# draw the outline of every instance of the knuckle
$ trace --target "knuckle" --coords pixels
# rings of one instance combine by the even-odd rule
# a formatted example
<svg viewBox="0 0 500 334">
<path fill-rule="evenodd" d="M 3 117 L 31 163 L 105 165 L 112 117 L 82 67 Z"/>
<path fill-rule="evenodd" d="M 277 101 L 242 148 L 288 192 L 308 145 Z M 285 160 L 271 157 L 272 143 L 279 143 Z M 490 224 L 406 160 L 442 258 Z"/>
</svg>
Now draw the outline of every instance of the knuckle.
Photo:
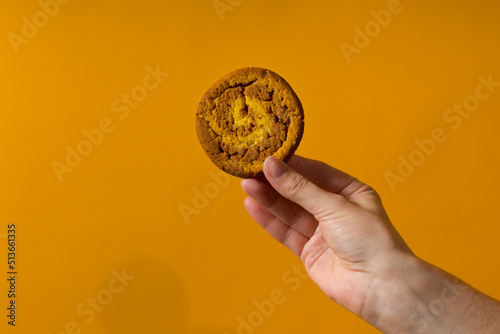
<svg viewBox="0 0 500 334">
<path fill-rule="evenodd" d="M 292 236 L 292 230 L 291 228 L 287 228 L 282 237 L 280 241 L 280 242 L 286 246 L 288 246 L 290 244 L 290 240 Z"/>
<path fill-rule="evenodd" d="M 293 227 L 299 224 L 304 220 L 305 216 L 305 211 L 301 208 L 297 207 L 291 212 L 288 225 L 292 227 Z"/>
<path fill-rule="evenodd" d="M 379 195 L 377 191 L 371 186 L 364 184 L 365 191 L 370 192 L 374 194 Z"/>
<path fill-rule="evenodd" d="M 291 195 L 295 195 L 299 194 L 304 191 L 307 187 L 308 185 L 308 181 L 302 176 L 298 174 L 293 174 L 295 175 L 292 175 L 287 183 L 287 187 L 286 188 L 288 194 Z"/>
<path fill-rule="evenodd" d="M 371 194 L 373 197 L 379 200 L 381 200 L 381 196 L 380 195 L 374 188 L 370 186 L 365 184 L 364 187 L 364 192 Z"/>
<path fill-rule="evenodd" d="M 340 209 L 350 204 L 350 202 L 348 199 L 341 195 L 332 193 L 332 194 L 329 195 L 332 197 L 333 202 L 335 205 L 335 207 Z"/>
</svg>

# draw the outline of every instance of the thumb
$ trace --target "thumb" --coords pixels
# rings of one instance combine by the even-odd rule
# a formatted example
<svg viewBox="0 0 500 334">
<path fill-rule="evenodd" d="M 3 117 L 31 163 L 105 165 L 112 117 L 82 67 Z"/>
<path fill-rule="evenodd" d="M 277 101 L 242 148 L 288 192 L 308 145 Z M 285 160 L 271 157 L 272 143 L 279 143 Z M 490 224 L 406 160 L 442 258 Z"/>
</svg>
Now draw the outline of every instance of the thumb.
<svg viewBox="0 0 500 334">
<path fill-rule="evenodd" d="M 334 214 L 346 209 L 351 203 L 341 195 L 329 192 L 321 188 L 277 158 L 270 156 L 265 161 L 263 170 L 266 178 L 273 188 L 284 197 L 296 203 L 312 214 L 319 222 L 329 218 L 333 218 Z"/>
</svg>

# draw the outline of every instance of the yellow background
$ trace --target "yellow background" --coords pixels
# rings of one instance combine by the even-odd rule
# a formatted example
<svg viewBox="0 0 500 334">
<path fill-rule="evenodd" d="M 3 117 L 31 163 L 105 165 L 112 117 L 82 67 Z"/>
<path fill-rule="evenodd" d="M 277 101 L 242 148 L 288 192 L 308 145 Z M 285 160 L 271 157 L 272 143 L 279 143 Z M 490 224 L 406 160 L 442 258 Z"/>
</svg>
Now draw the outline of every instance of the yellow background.
<svg viewBox="0 0 500 334">
<path fill-rule="evenodd" d="M 300 261 L 261 230 L 243 209 L 239 179 L 233 178 L 186 224 L 178 205 L 192 206 L 196 189 L 201 191 L 212 182 L 209 172 L 217 170 L 202 151 L 195 135 L 194 116 L 200 97 L 213 82 L 234 69 L 249 66 L 267 67 L 285 77 L 302 100 L 306 116 L 306 129 L 298 154 L 324 161 L 346 171 L 377 188 L 395 225 L 417 255 L 451 272 L 490 295 L 500 299 L 498 191 L 500 87 L 455 131 L 442 118 L 446 110 L 474 93 L 480 75 L 500 81 L 500 2 L 492 0 L 466 1 L 401 0 L 402 11 L 348 63 L 341 50 L 340 43 L 354 43 L 355 27 L 364 28 L 373 18 L 369 11 L 387 9 L 388 1 L 236 1 L 220 20 L 212 0 L 196 1 L 70 1 L 15 53 L 7 34 L 21 34 L 23 16 L 31 20 L 40 9 L 38 1 L 3 2 L 0 9 L 1 63 L 0 164 L 0 236 L 5 237 L 8 222 L 18 223 L 18 315 L 16 328 L 6 326 L 6 280 L 1 279 L 1 333 L 62 333 L 69 322 L 75 321 L 82 333 L 237 333 L 238 317 L 246 318 L 256 310 L 251 301 L 269 299 L 272 290 L 280 289 L 286 298 L 254 333 L 374 333 L 379 332 L 329 300 L 310 280 L 302 280 L 294 292 L 282 276 Z M 383 174 L 397 171 L 400 155 L 407 158 L 416 147 L 414 140 L 428 138 L 435 127 L 444 129 L 449 138 L 392 192 Z M 60 183 L 52 167 L 54 160 L 64 164 L 67 145 L 73 148 L 85 138 L 81 131 L 95 129 L 103 118 L 110 118 L 116 128 Z M 113 101 L 143 82 L 146 66 L 171 73 L 124 120 L 110 110 Z M 76 310 L 79 305 L 107 288 L 115 270 L 135 276 L 89 324 Z M 6 243 L 2 238 L 0 260 L 6 273 Z"/>
</svg>

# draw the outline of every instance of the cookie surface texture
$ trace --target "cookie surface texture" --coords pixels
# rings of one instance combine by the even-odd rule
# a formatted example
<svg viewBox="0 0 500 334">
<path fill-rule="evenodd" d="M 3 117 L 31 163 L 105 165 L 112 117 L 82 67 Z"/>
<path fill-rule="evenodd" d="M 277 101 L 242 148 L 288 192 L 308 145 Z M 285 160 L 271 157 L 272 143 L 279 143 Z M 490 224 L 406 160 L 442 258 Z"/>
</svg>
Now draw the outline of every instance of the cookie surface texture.
<svg viewBox="0 0 500 334">
<path fill-rule="evenodd" d="M 205 152 L 214 164 L 229 174 L 243 178 L 257 177 L 263 174 L 263 164 L 266 158 L 272 155 L 279 159 L 286 161 L 293 155 L 299 144 L 304 131 L 304 114 L 300 100 L 287 82 L 277 74 L 267 69 L 250 67 L 237 70 L 228 74 L 215 83 L 205 94 L 199 104 L 196 117 L 196 129 L 199 140 Z"/>
</svg>

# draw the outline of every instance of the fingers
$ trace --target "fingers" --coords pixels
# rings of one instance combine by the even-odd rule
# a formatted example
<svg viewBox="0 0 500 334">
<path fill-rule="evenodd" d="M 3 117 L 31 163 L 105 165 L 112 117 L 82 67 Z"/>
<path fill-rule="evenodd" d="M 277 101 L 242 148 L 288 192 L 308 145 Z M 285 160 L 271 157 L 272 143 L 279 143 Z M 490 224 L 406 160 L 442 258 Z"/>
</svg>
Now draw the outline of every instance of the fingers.
<svg viewBox="0 0 500 334">
<path fill-rule="evenodd" d="M 312 214 L 319 222 L 338 211 L 339 206 L 350 204 L 343 196 L 328 191 L 322 188 L 310 181 L 304 176 L 291 168 L 286 164 L 280 160 L 272 156 L 267 158 L 264 164 L 264 173 L 267 179 L 273 188 L 284 197 L 296 203 Z M 316 164 L 315 168 L 319 168 Z M 323 166 L 322 170 L 326 169 Z"/>
<path fill-rule="evenodd" d="M 245 208 L 256 222 L 265 229 L 268 233 L 298 256 L 300 256 L 305 245 L 309 239 L 281 221 L 265 208 L 253 199 L 251 197 L 247 197 L 244 202 Z"/>
<path fill-rule="evenodd" d="M 376 191 L 372 188 L 346 173 L 328 165 L 322 162 L 295 155 L 286 163 L 292 168 L 320 187 L 330 192 L 338 194 L 363 208 L 379 215 L 387 217 L 380 198 Z"/>
<path fill-rule="evenodd" d="M 320 187 L 330 192 L 338 194 L 348 199 L 350 199 L 362 190 L 369 187 L 355 178 L 346 173 L 328 165 L 320 161 L 309 159 L 297 155 L 293 155 L 287 163 L 294 170 L 303 175 L 309 180 Z"/>
<path fill-rule="evenodd" d="M 245 193 L 251 197 L 264 207 L 282 222 L 289 226 L 308 238 L 312 236 L 318 225 L 317 220 L 308 212 L 298 205 L 290 201 L 282 196 L 275 190 L 271 186 L 265 179 L 242 179 L 241 185 Z"/>
</svg>

